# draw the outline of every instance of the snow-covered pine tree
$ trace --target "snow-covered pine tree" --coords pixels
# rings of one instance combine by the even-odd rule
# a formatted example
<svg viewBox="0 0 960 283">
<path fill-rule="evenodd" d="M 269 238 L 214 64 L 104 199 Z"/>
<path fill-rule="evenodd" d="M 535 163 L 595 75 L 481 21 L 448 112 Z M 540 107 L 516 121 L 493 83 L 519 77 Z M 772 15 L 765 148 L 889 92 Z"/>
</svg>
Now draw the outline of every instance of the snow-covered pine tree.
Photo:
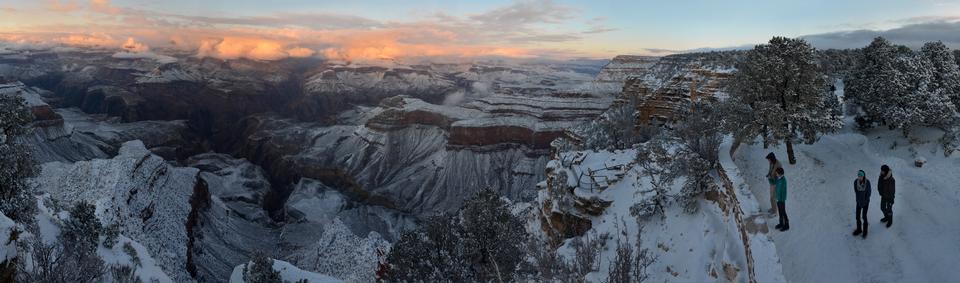
<svg viewBox="0 0 960 283">
<path fill-rule="evenodd" d="M 469 259 L 473 259 L 472 265 L 477 279 L 483 281 L 510 282 L 524 255 L 522 245 L 528 237 L 523 222 L 511 212 L 509 203 L 491 190 L 483 190 L 472 198 L 466 201 L 461 213 L 463 220 L 464 240 L 464 254 Z"/>
<path fill-rule="evenodd" d="M 78 202 L 70 211 L 70 219 L 63 224 L 61 236 L 68 252 L 85 253 L 94 254 L 99 243 L 99 238 L 103 229 L 102 225 L 95 214 L 95 206 L 85 202 Z"/>
<path fill-rule="evenodd" d="M 936 71 L 932 64 L 926 57 L 919 54 L 901 54 L 896 60 L 899 74 L 893 82 L 894 88 L 903 90 L 900 94 L 883 100 L 883 110 L 890 127 L 902 129 L 906 137 L 910 129 L 919 126 L 946 126 L 952 123 L 955 111 L 955 107 L 945 93 L 946 89 L 938 87 L 935 74 Z"/>
<path fill-rule="evenodd" d="M 960 68 L 953 53 L 952 54 L 946 45 L 939 41 L 935 42 L 927 42 L 921 49 L 920 53 L 930 64 L 932 68 L 932 81 L 929 87 L 932 89 L 938 89 L 949 98 L 954 106 L 960 106 Z"/>
<path fill-rule="evenodd" d="M 520 218 L 511 213 L 510 204 L 491 191 L 485 189 L 466 201 L 458 214 L 443 214 L 426 219 L 420 229 L 404 232 L 391 249 L 387 257 L 389 268 L 384 279 L 393 282 L 507 282 L 512 281 L 525 254 L 524 244 L 529 242 L 529 237 Z"/>
<path fill-rule="evenodd" d="M 861 107 L 863 112 L 861 116 L 865 124 L 880 123 L 886 124 L 884 112 L 890 98 L 896 97 L 905 92 L 905 85 L 895 83 L 902 80 L 897 67 L 898 48 L 882 37 L 876 37 L 868 46 L 864 48 L 857 66 L 845 82 L 844 87 L 845 98 L 850 102 Z"/>
<path fill-rule="evenodd" d="M 32 113 L 25 103 L 24 99 L 18 95 L 0 95 L 0 211 L 13 220 L 20 223 L 32 222 L 36 209 L 36 205 L 26 180 L 36 172 L 35 165 L 28 149 L 20 141 L 20 137 L 27 133 L 29 124 L 33 119 Z"/>
<path fill-rule="evenodd" d="M 956 49 L 958 50 L 953 50 L 952 53 L 954 57 L 956 64 L 960 65 L 960 49 Z"/>
<path fill-rule="evenodd" d="M 463 253 L 463 230 L 458 216 L 449 214 L 441 214 L 426 218 L 419 230 L 405 231 L 391 249 L 386 259 L 389 265 L 385 278 L 386 282 L 413 282 L 424 281 L 428 282 L 447 281 L 458 282 L 473 281 L 469 263 Z"/>
<path fill-rule="evenodd" d="M 845 83 L 845 94 L 849 101 L 861 107 L 862 111 L 860 119 L 866 125 L 877 123 L 901 129 L 906 136 L 911 128 L 918 126 L 947 126 L 952 122 L 956 108 L 949 96 L 952 88 L 957 89 L 956 74 L 956 66 L 951 66 L 949 53 L 942 44 L 933 43 L 925 45 L 924 50 L 919 53 L 914 52 L 905 47 L 892 45 L 885 39 L 878 37 L 863 50 L 863 55 L 856 69 Z"/>
<path fill-rule="evenodd" d="M 790 163 L 796 163 L 793 145 L 798 133 L 803 134 L 805 142 L 814 142 L 820 134 L 837 131 L 842 125 L 840 118 L 833 114 L 835 110 L 827 108 L 825 92 L 830 89 L 825 76 L 821 70 L 815 49 L 803 39 L 794 39 L 782 37 L 774 37 L 766 44 L 759 45 L 747 53 L 745 60 L 739 63 L 730 86 L 731 97 L 726 103 L 737 103 L 742 105 L 724 108 L 736 110 L 727 115 L 748 115 L 748 117 L 733 118 L 725 122 L 724 129 L 736 137 L 745 138 L 748 142 L 759 136 L 767 143 L 785 142 Z"/>
<path fill-rule="evenodd" d="M 280 275 L 279 271 L 274 270 L 273 265 L 273 260 L 260 251 L 256 251 L 250 261 L 243 267 L 243 282 L 252 283 L 282 283 L 283 281 Z"/>
</svg>

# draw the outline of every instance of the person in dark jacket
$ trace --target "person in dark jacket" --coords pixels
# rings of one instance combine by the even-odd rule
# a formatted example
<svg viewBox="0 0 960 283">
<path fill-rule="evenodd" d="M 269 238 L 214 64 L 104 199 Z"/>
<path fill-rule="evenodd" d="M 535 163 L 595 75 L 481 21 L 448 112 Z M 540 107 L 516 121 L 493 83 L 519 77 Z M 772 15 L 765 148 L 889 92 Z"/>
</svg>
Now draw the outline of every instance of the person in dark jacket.
<svg viewBox="0 0 960 283">
<path fill-rule="evenodd" d="M 777 169 L 782 169 L 781 163 L 777 159 L 774 153 L 770 152 L 766 157 L 768 161 L 769 167 L 768 172 L 766 176 L 768 180 L 770 187 L 770 202 L 771 206 L 770 211 L 771 214 L 776 214 L 777 207 L 776 200 L 775 184 L 776 180 Z"/>
<path fill-rule="evenodd" d="M 880 221 L 882 222 L 886 222 L 886 227 L 890 227 L 892 224 L 892 207 L 894 203 L 895 191 L 896 183 L 891 170 L 888 165 L 882 165 L 881 169 L 881 173 L 878 180 L 878 192 L 881 197 L 881 210 L 884 216 Z"/>
<path fill-rule="evenodd" d="M 854 191 L 856 199 L 856 206 L 855 215 L 857 227 L 853 234 L 855 236 L 862 235 L 863 239 L 867 237 L 868 229 L 867 212 L 871 194 L 871 183 L 866 179 L 864 170 L 859 170 L 857 179 L 854 182 Z"/>
<path fill-rule="evenodd" d="M 785 201 L 787 193 L 787 183 L 784 174 L 783 168 L 777 168 L 775 176 L 776 178 L 775 184 L 776 202 L 778 210 L 779 218 L 779 224 L 774 227 L 781 231 L 785 231 L 789 230 L 789 220 L 786 213 L 785 206 Z"/>
</svg>

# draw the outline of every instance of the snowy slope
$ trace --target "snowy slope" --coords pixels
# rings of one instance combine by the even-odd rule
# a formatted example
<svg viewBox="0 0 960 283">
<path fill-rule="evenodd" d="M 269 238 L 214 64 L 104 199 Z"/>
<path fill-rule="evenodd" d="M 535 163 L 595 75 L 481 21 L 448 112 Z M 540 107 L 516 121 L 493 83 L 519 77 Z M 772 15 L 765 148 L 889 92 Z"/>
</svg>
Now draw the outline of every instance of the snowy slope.
<svg viewBox="0 0 960 283">
<path fill-rule="evenodd" d="M 0 263 L 13 257 L 20 257 L 16 259 L 22 263 L 31 261 L 30 241 L 36 237 L 40 237 L 45 244 L 56 244 L 61 235 L 61 227 L 70 217 L 69 212 L 62 210 L 67 208 L 54 199 L 48 194 L 37 196 L 36 230 L 29 230 L 22 225 L 18 225 L 0 213 L 0 237 L 8 240 L 11 229 L 15 227 L 20 233 L 18 237 L 19 241 L 4 241 L 5 245 L 0 245 Z M 107 268 L 123 266 L 130 267 L 136 277 L 144 282 L 156 282 L 161 283 L 174 282 L 162 269 L 151 254 L 148 248 L 123 234 L 119 234 L 112 247 L 105 247 L 106 237 L 101 233 L 100 243 L 95 252 L 103 261 Z M 108 272 L 101 281 L 109 282 L 112 277 Z M 98 211 L 106 211 L 101 206 Z M 103 215 L 97 215 L 103 221 Z M 46 205 L 51 204 L 55 207 L 50 207 Z"/>
<path fill-rule="evenodd" d="M 584 199 L 595 196 L 611 204 L 598 216 L 584 215 L 591 220 L 592 226 L 587 235 L 611 234 L 601 254 L 599 271 L 587 275 L 586 282 L 605 282 L 610 265 L 615 256 L 618 237 L 623 244 L 632 244 L 642 225 L 641 244 L 659 259 L 648 269 L 652 282 L 750 282 L 748 262 L 735 213 L 727 208 L 724 200 L 711 200 L 700 198 L 697 202 L 698 209 L 692 213 L 685 211 L 683 206 L 678 204 L 668 206 L 663 216 L 646 217 L 639 221 L 630 214 L 630 207 L 651 197 L 649 180 L 632 161 L 636 154 L 634 150 L 612 152 L 578 151 L 561 153 L 561 159 L 573 160 L 574 165 L 561 170 L 569 172 L 571 177 L 584 176 L 585 172 L 594 172 L 600 186 L 595 185 L 584 177 L 579 180 L 568 179 L 568 184 L 577 196 Z M 751 246 L 755 246 L 754 258 L 760 257 L 766 262 L 776 262 L 775 254 L 770 249 L 772 245 L 754 244 L 751 238 Z M 569 257 L 575 256 L 569 241 L 558 252 Z M 764 274 L 761 278 L 783 279 L 775 274 Z M 670 190 L 674 192 L 680 190 L 678 181 Z M 560 166 L 555 159 L 549 166 Z"/>
<path fill-rule="evenodd" d="M 79 201 L 96 204 L 98 216 L 105 225 L 119 223 L 121 233 L 144 245 L 156 256 L 159 266 L 176 281 L 190 281 L 186 266 L 188 236 L 184 224 L 191 209 L 189 200 L 198 184 L 198 170 L 194 168 L 173 167 L 157 156 L 150 153 L 140 140 L 124 143 L 117 156 L 111 159 L 97 159 L 72 163 L 51 162 L 42 165 L 41 173 L 34 179 L 38 191 L 46 193 L 68 207 Z"/>
<path fill-rule="evenodd" d="M 197 236 L 191 251 L 197 266 L 197 281 L 226 280 L 235 266 L 249 260 L 249 256 L 257 251 L 271 251 L 276 249 L 278 240 L 277 229 L 261 205 L 263 198 L 272 189 L 260 168 L 243 159 L 234 158 L 228 155 L 215 153 L 206 153 L 193 156 L 187 160 L 187 164 L 200 170 L 200 177 L 206 182 L 210 195 L 209 207 L 200 211 L 194 231 Z"/>
<path fill-rule="evenodd" d="M 826 136 L 814 145 L 796 145 L 798 163 L 794 165 L 784 164 L 789 187 L 786 207 L 791 220 L 791 230 L 787 232 L 770 232 L 782 263 L 784 276 L 793 282 L 955 282 L 960 274 L 957 264 L 960 260 L 960 218 L 960 205 L 960 159 L 944 157 L 942 149 L 934 140 L 935 134 L 920 134 L 929 137 L 912 145 L 896 131 L 876 130 L 863 135 L 853 130 L 851 120 L 839 134 Z M 768 188 L 764 175 L 768 167 L 764 157 L 769 150 L 785 157 L 785 150 L 773 147 L 766 151 L 759 145 L 740 147 L 735 155 L 735 163 L 750 192 L 760 200 L 760 208 L 747 213 L 766 217 L 759 211 L 768 209 Z M 851 187 L 858 169 L 866 171 L 873 187 L 868 217 L 870 225 L 868 239 L 853 237 L 855 201 Z M 883 216 L 879 209 L 880 198 L 876 190 L 877 177 L 882 163 L 890 166 L 897 181 L 896 201 L 893 208 L 894 224 L 890 229 L 878 220 Z M 928 163 L 920 169 L 913 165 L 916 158 L 925 158 Z M 772 228 L 777 219 L 768 219 L 766 223 Z"/>
<path fill-rule="evenodd" d="M 11 235 L 14 231 L 18 231 L 20 228 L 16 226 L 16 223 L 1 212 L 0 213 L 0 239 L 10 239 Z M 0 263 L 6 262 L 9 259 L 16 257 L 17 251 L 16 242 L 13 242 L 4 240 L 0 246 Z"/>
</svg>

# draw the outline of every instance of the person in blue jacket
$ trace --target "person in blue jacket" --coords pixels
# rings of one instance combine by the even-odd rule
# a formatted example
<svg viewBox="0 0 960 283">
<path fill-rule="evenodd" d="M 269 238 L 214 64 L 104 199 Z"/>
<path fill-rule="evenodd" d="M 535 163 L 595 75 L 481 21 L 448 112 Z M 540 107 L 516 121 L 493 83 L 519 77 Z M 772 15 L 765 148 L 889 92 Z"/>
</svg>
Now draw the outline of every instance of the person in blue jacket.
<svg viewBox="0 0 960 283">
<path fill-rule="evenodd" d="M 868 232 L 868 225 L 867 214 L 871 193 L 871 184 L 865 177 L 865 173 L 862 169 L 857 172 L 858 177 L 854 181 L 854 187 L 853 185 L 856 201 L 856 206 L 855 215 L 857 227 L 853 233 L 854 236 L 862 235 L 862 238 L 866 239 Z"/>
<path fill-rule="evenodd" d="M 789 230 L 789 220 L 786 213 L 785 207 L 785 203 L 787 191 L 787 184 L 783 168 L 776 168 L 776 177 L 775 186 L 776 202 L 778 210 L 779 218 L 779 224 L 774 227 L 781 231 L 785 231 Z"/>
</svg>

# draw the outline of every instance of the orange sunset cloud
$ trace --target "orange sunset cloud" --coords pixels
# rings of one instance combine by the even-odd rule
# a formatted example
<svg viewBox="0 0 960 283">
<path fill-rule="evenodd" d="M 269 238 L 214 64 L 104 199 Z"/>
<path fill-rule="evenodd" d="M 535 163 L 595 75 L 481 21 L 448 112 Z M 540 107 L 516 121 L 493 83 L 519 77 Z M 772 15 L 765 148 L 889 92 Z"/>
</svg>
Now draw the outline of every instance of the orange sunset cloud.
<svg viewBox="0 0 960 283">
<path fill-rule="evenodd" d="M 27 42 L 38 46 L 51 44 L 110 49 L 136 53 L 172 49 L 194 52 L 196 57 L 213 57 L 223 59 L 277 60 L 289 57 L 319 57 L 345 61 L 408 57 L 467 57 L 488 56 L 511 57 L 535 57 L 543 51 L 541 44 L 578 40 L 597 26 L 595 19 L 581 32 L 554 33 L 549 27 L 574 18 L 574 10 L 547 0 L 519 1 L 510 6 L 483 13 L 456 16 L 441 14 L 414 22 L 387 22 L 353 16 L 333 14 L 281 14 L 273 16 L 226 17 L 205 17 L 171 14 L 120 6 L 108 0 L 75 1 L 74 0 L 45 1 L 42 5 L 9 11 L 17 16 L 52 14 L 68 19 L 60 22 L 54 17 L 33 17 L 17 23 L 15 29 L 0 29 L 0 39 L 8 42 L 18 42 L 22 48 Z M 546 53 L 565 54 L 558 49 Z"/>
</svg>

